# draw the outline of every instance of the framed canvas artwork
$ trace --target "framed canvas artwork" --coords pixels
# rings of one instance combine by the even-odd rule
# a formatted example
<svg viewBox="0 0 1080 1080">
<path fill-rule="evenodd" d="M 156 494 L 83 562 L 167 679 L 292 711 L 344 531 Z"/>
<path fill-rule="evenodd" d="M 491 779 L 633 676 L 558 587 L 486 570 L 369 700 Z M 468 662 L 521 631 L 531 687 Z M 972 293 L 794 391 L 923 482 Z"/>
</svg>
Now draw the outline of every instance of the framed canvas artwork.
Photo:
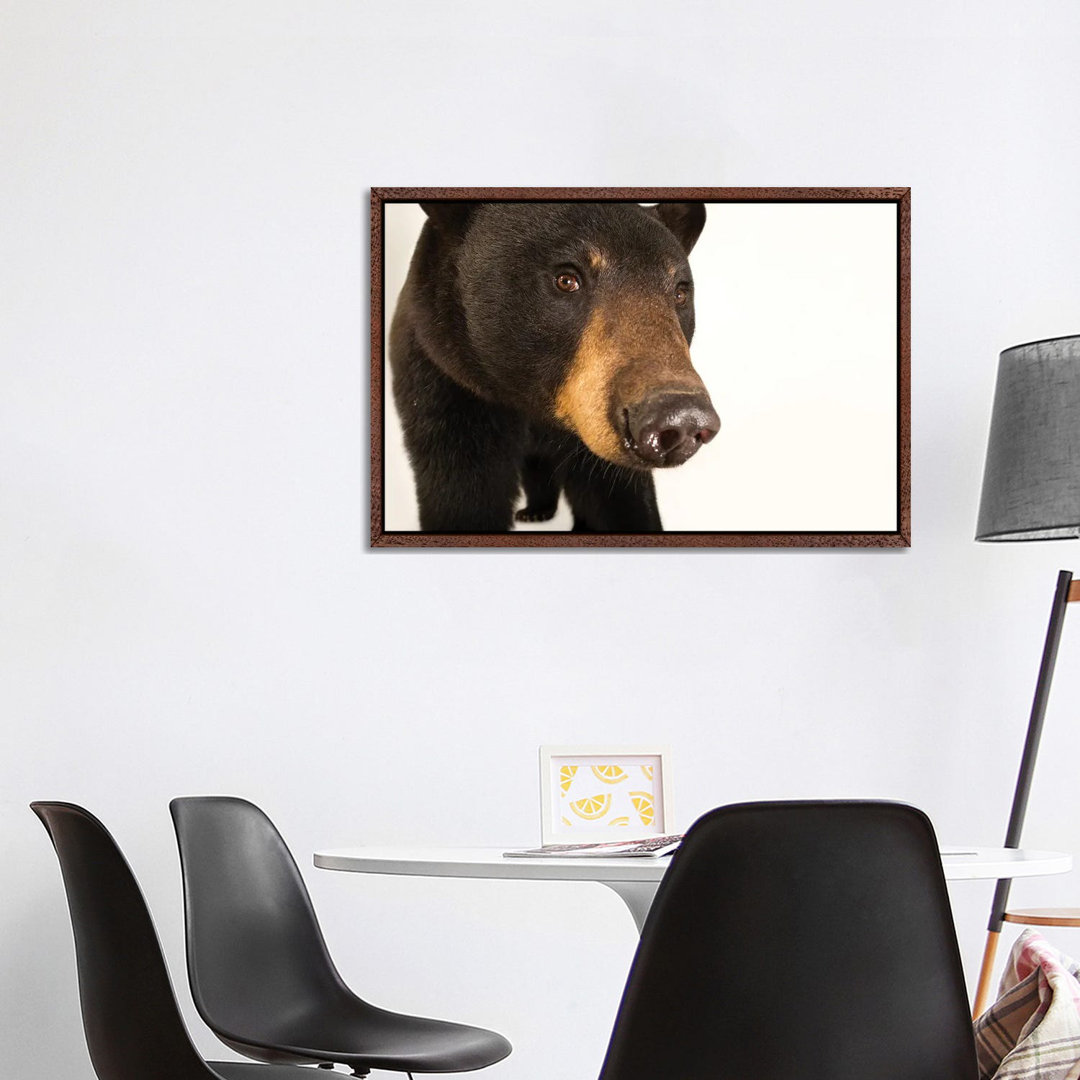
<svg viewBox="0 0 1080 1080">
<path fill-rule="evenodd" d="M 374 189 L 371 194 L 371 544 L 376 547 L 818 546 L 893 547 L 910 544 L 910 192 L 908 188 L 748 189 Z"/>
</svg>

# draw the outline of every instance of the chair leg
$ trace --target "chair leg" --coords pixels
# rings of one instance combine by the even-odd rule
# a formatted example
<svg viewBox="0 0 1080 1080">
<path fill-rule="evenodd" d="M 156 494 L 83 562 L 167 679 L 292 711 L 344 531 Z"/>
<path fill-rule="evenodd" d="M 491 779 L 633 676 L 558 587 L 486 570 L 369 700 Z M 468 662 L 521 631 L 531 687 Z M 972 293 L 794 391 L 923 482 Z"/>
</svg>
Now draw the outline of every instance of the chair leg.
<svg viewBox="0 0 1080 1080">
<path fill-rule="evenodd" d="M 973 1020 L 978 1019 L 987 1007 L 994 962 L 1001 931 L 988 931 L 973 1009 Z"/>
</svg>

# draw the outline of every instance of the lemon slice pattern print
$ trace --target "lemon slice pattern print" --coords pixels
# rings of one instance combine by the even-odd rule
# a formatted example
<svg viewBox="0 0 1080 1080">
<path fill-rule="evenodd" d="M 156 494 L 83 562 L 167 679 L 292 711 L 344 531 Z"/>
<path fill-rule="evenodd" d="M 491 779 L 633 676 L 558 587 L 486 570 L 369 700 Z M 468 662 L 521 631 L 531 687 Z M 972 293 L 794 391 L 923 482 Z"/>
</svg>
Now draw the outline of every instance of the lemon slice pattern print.
<svg viewBox="0 0 1080 1080">
<path fill-rule="evenodd" d="M 561 824 L 581 833 L 581 840 L 588 840 L 590 834 L 597 826 L 622 828 L 639 835 L 648 835 L 658 823 L 656 815 L 656 789 L 654 785 L 654 767 L 650 765 L 622 764 L 601 759 L 574 764 L 561 764 L 558 773 L 558 799 Z"/>
<path fill-rule="evenodd" d="M 596 821 L 604 816 L 611 807 L 611 796 L 609 792 L 601 795 L 586 797 L 570 803 L 570 810 L 581 819 L 589 821 Z"/>
<path fill-rule="evenodd" d="M 617 784 L 627 779 L 628 775 L 622 767 L 617 765 L 595 765 L 591 767 L 594 776 L 602 782 L 606 784 Z"/>
<path fill-rule="evenodd" d="M 642 791 L 630 792 L 630 797 L 635 809 L 638 813 L 642 825 L 649 826 L 653 824 L 655 811 L 653 797 L 650 793 Z"/>
</svg>

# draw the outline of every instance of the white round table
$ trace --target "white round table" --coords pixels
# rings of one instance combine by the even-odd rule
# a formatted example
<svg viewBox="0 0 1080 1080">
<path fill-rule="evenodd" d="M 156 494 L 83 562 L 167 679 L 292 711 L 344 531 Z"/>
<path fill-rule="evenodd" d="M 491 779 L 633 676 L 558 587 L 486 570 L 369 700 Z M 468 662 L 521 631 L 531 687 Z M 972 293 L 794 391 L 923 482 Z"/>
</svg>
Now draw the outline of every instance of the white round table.
<svg viewBox="0 0 1080 1080">
<path fill-rule="evenodd" d="M 658 886 L 670 861 L 668 857 L 594 858 L 513 858 L 504 856 L 504 848 L 396 848 L 358 847 L 315 852 L 314 866 L 325 869 L 360 873 L 434 877 L 561 881 L 591 881 L 605 885 L 617 893 L 627 905 L 640 932 Z M 1015 878 L 1065 873 L 1072 869 L 1072 857 L 1065 853 L 1017 849 L 962 847 L 942 847 L 941 855 L 946 880 Z"/>
</svg>

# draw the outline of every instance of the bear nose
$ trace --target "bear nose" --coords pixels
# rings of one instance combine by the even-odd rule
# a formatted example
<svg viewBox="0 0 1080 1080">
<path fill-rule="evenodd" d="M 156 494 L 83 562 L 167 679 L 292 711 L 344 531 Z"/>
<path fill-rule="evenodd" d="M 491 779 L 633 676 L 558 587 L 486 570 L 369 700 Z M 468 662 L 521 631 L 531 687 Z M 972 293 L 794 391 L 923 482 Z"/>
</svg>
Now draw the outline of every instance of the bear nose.
<svg viewBox="0 0 1080 1080">
<path fill-rule="evenodd" d="M 633 451 L 645 464 L 655 467 L 666 467 L 680 465 L 694 455 L 701 445 L 710 441 L 719 431 L 720 421 L 707 394 L 702 391 L 658 391 L 625 409 L 628 432 Z"/>
</svg>

